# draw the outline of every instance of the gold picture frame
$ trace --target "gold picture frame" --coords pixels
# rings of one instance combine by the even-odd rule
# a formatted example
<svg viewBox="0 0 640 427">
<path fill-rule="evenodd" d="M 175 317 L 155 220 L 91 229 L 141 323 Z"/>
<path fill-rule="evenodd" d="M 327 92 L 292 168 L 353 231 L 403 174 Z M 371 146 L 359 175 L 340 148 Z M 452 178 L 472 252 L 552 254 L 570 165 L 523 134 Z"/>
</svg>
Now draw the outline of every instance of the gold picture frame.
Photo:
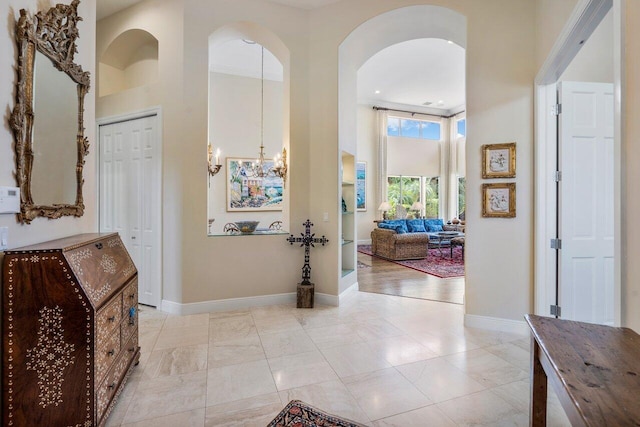
<svg viewBox="0 0 640 427">
<path fill-rule="evenodd" d="M 514 178 L 516 175 L 516 142 L 511 143 L 491 144 L 486 144 L 482 146 L 482 178 L 486 179 L 497 178 Z"/>
<path fill-rule="evenodd" d="M 512 218 L 516 216 L 516 183 L 497 183 L 493 184 L 482 184 L 482 217 Z"/>
</svg>

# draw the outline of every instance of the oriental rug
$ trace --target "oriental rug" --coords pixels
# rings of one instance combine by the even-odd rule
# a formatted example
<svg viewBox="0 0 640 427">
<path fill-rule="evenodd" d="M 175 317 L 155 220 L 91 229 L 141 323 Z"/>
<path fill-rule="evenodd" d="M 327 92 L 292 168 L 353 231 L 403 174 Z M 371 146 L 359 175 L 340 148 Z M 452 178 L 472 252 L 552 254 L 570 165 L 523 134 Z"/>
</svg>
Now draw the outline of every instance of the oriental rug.
<svg viewBox="0 0 640 427">
<path fill-rule="evenodd" d="M 442 278 L 463 277 L 465 273 L 464 270 L 464 262 L 460 247 L 453 247 L 453 256 L 451 256 L 451 251 L 449 247 L 443 248 L 441 252 L 438 248 L 428 249 L 428 254 L 427 258 L 418 260 L 409 260 L 399 261 L 389 260 L 385 258 L 380 258 L 418 271 L 419 271 Z M 358 245 L 358 252 L 368 255 L 376 257 L 372 252 L 371 245 Z"/>
<path fill-rule="evenodd" d="M 364 425 L 333 415 L 324 412 L 299 400 L 291 400 L 285 407 L 266 427 L 364 427 Z"/>
</svg>

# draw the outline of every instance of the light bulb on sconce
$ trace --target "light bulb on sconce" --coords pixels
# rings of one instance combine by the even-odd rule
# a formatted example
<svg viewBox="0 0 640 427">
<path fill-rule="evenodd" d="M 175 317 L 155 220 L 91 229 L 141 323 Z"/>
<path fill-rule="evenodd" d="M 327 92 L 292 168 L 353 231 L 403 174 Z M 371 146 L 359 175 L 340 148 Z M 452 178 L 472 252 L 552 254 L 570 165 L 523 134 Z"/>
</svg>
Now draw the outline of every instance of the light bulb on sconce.
<svg viewBox="0 0 640 427">
<path fill-rule="evenodd" d="M 215 155 L 215 164 L 213 164 L 213 149 L 211 144 L 209 142 L 208 147 L 208 171 L 211 176 L 215 176 L 220 170 L 222 165 L 220 163 L 220 149 L 218 148 Z"/>
</svg>

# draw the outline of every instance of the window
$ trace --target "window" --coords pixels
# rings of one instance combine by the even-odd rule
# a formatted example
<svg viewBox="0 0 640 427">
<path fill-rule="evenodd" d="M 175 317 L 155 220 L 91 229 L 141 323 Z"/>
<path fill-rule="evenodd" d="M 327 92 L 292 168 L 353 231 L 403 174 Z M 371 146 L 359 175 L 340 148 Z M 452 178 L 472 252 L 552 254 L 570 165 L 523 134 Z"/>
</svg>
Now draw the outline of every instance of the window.
<svg viewBox="0 0 640 427">
<path fill-rule="evenodd" d="M 393 117 L 389 117 L 387 121 L 387 135 L 390 136 L 399 136 L 400 134 L 400 119 L 398 118 Z"/>
<path fill-rule="evenodd" d="M 436 218 L 440 217 L 439 189 L 439 177 L 395 176 L 388 176 L 388 180 L 387 199 L 391 206 L 390 217 L 395 217 L 397 212 L 397 208 L 400 204 L 409 214 L 416 215 L 410 210 L 413 203 L 417 201 L 421 201 L 424 207 L 424 211 L 419 214 L 429 218 Z"/>
<path fill-rule="evenodd" d="M 404 137 L 439 141 L 441 138 L 441 124 L 437 122 L 410 119 L 406 119 L 395 117 L 389 117 L 387 120 L 387 136 L 400 136 Z"/>
<path fill-rule="evenodd" d="M 457 137 L 466 137 L 466 119 L 462 119 L 457 121 Z"/>
</svg>

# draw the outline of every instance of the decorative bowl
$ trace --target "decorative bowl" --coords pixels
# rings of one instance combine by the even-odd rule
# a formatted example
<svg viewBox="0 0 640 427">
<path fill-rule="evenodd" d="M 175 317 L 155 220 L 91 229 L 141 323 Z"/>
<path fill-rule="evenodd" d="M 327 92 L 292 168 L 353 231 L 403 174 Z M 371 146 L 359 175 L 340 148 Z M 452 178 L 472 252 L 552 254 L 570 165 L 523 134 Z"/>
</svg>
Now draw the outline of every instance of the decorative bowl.
<svg viewBox="0 0 640 427">
<path fill-rule="evenodd" d="M 235 224 L 238 228 L 242 234 L 251 234 L 256 230 L 257 226 L 259 223 L 259 221 L 236 221 Z"/>
</svg>

